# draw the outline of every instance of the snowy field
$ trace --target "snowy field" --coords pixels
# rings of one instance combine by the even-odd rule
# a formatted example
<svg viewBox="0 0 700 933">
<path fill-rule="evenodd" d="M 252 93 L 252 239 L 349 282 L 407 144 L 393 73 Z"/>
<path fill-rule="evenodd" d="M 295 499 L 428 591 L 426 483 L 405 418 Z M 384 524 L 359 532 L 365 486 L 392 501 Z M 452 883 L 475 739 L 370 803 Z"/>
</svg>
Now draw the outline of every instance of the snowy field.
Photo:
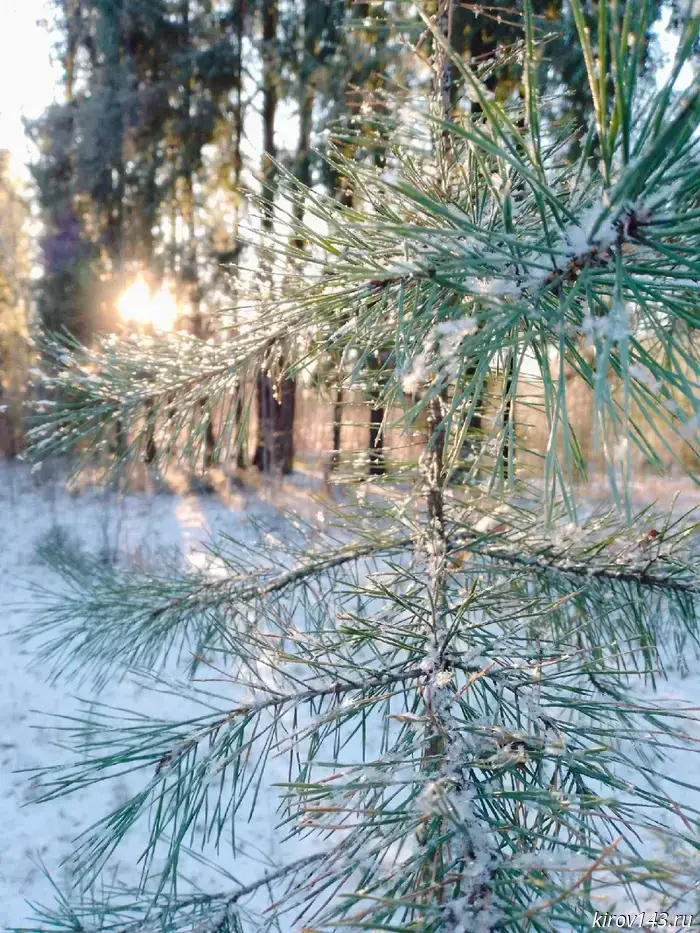
<svg viewBox="0 0 700 933">
<path fill-rule="evenodd" d="M 61 737 L 49 715 L 72 715 L 80 707 L 73 693 L 82 700 L 97 696 L 86 686 L 46 682 L 45 673 L 32 667 L 32 651 L 16 634 L 32 614 L 27 592 L 29 585 L 51 583 L 36 555 L 37 544 L 58 528 L 85 546 L 91 553 L 126 552 L 148 562 L 176 548 L 196 560 L 197 549 L 219 530 L 239 539 L 249 533 L 246 526 L 251 514 L 272 513 L 274 508 L 265 504 L 265 490 L 251 498 L 237 494 L 225 501 L 216 496 L 133 494 L 118 500 L 113 494 L 94 488 L 74 497 L 58 484 L 34 481 L 26 470 L 4 469 L 0 481 L 0 513 L 2 517 L 0 556 L 0 631 L 5 636 L 0 643 L 0 792 L 3 801 L 0 810 L 0 930 L 25 924 L 30 915 L 27 900 L 52 905 L 55 896 L 42 866 L 59 882 L 68 880 L 60 862 L 71 853 L 74 839 L 108 811 L 134 794 L 143 785 L 143 773 L 48 803 L 31 805 L 37 790 L 24 770 L 71 758 L 69 752 L 55 748 Z M 265 874 L 284 852 L 273 849 L 274 816 L 262 808 L 251 833 L 245 859 L 236 861 L 235 878 L 244 883 Z M 137 862 L 148 837 L 146 827 L 130 836 L 118 852 L 120 880 L 135 883 L 139 877 Z M 143 710 L 144 688 L 126 681 L 109 685 L 99 696 L 101 703 L 130 710 Z M 206 890 L 236 890 L 233 880 L 194 860 L 185 872 L 192 884 Z M 166 719 L 185 717 L 191 709 L 185 700 L 166 694 L 155 695 L 148 690 L 148 712 Z M 312 515 L 319 509 L 304 490 L 304 479 L 285 489 L 285 504 Z M 218 864 L 233 868 L 230 852 L 224 846 Z"/>
<path fill-rule="evenodd" d="M 47 581 L 48 572 L 37 559 L 35 546 L 53 530 L 60 529 L 83 543 L 93 553 L 122 551 L 150 561 L 159 551 L 177 549 L 189 555 L 220 530 L 239 540 L 250 534 L 249 516 L 274 511 L 263 495 L 238 493 L 226 499 L 217 496 L 132 494 L 120 500 L 104 490 L 89 489 L 74 498 L 61 484 L 33 478 L 27 470 L 3 468 L 0 480 L 1 547 L 0 552 L 0 631 L 7 636 L 0 643 L 0 791 L 3 800 L 0 809 L 0 930 L 24 925 L 30 916 L 27 901 L 52 904 L 54 895 L 42 865 L 59 883 L 67 881 L 61 862 L 71 852 L 74 839 L 114 806 L 131 796 L 143 784 L 141 773 L 45 804 L 32 804 L 36 789 L 24 770 L 71 758 L 69 752 L 55 747 L 61 736 L 49 714 L 69 715 L 77 711 L 76 686 L 63 682 L 47 684 L 45 672 L 32 667 L 32 651 L 20 635 L 33 609 L 27 597 L 27 586 Z M 273 813 L 274 799 L 264 800 L 235 866 L 226 848 L 218 862 L 233 874 L 225 879 L 215 868 L 193 859 L 184 872 L 193 884 L 205 890 L 236 889 L 235 880 L 244 883 L 258 877 L 291 853 L 275 846 Z M 691 657 L 686 678 L 672 672 L 660 691 L 671 703 L 700 708 L 700 660 Z M 134 682 L 110 683 L 98 698 L 102 703 L 128 709 L 143 709 L 145 691 Z M 143 850 L 148 832 L 146 825 L 118 849 L 121 879 L 131 883 L 138 880 L 137 858 Z M 287 508 L 296 506 L 312 518 L 319 509 L 308 494 L 309 482 L 302 480 L 285 486 L 281 496 Z M 148 693 L 148 712 L 171 719 L 187 714 L 187 701 L 171 695 Z M 666 766 L 669 776 L 687 776 L 688 763 L 670 758 Z M 700 795 L 676 790 L 679 798 L 700 807 Z M 97 695 L 84 686 L 78 691 L 81 698 L 96 699 Z M 668 498 L 668 488 L 652 490 L 650 497 Z M 683 506 L 694 504 L 691 492 L 683 495 Z M 695 722 L 695 733 L 700 743 L 700 722 Z M 293 858 L 303 854 L 296 843 Z M 693 762 L 691 781 L 698 772 Z"/>
</svg>

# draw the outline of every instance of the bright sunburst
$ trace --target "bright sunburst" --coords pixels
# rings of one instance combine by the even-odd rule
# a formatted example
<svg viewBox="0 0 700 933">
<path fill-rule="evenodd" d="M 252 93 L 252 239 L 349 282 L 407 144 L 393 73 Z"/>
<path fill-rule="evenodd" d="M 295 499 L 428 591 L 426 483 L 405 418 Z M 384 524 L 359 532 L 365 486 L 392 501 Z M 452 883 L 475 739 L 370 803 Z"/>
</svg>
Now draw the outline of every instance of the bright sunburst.
<svg viewBox="0 0 700 933">
<path fill-rule="evenodd" d="M 153 294 L 144 280 L 140 277 L 122 294 L 117 305 L 119 314 L 123 321 L 143 326 L 149 326 L 158 331 L 167 331 L 173 328 L 179 312 L 177 303 L 173 295 L 163 286 L 157 293 Z"/>
</svg>

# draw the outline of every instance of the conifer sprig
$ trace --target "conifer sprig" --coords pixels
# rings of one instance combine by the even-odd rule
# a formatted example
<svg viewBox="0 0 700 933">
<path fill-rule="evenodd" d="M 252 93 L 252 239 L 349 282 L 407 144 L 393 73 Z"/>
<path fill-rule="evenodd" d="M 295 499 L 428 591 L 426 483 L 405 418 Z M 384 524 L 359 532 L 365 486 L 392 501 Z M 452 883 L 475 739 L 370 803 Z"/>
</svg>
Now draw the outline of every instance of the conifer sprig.
<svg viewBox="0 0 700 933">
<path fill-rule="evenodd" d="M 64 540 L 48 539 L 40 551 L 45 561 L 63 580 L 58 589 L 36 588 L 34 598 L 40 609 L 29 632 L 37 642 L 37 663 L 59 675 L 93 676 L 101 684 L 117 672 L 137 668 L 154 670 L 173 652 L 196 668 L 206 648 L 241 653 L 251 611 L 272 619 L 286 602 L 293 607 L 303 600 L 306 617 L 319 618 L 324 604 L 334 592 L 341 603 L 352 599 L 359 576 L 377 573 L 379 565 L 409 556 L 420 543 L 420 516 L 419 512 L 390 534 L 359 526 L 354 529 L 355 539 L 348 543 L 347 525 L 327 526 L 321 540 L 310 549 L 302 545 L 293 555 L 280 547 L 280 529 L 261 525 L 257 543 L 213 546 L 202 554 L 203 569 L 185 568 L 173 562 L 156 572 L 107 566 L 101 558 L 91 558 Z M 562 591 L 578 587 L 583 594 L 592 583 L 626 588 L 650 606 L 658 599 L 681 628 L 696 637 L 694 601 L 700 594 L 697 559 L 693 552 L 697 526 L 643 511 L 631 528 L 620 528 L 613 513 L 594 514 L 574 529 L 561 519 L 554 534 L 542 534 L 537 510 L 505 509 L 497 532 L 475 531 L 479 513 L 476 509 L 451 526 L 445 541 L 445 558 L 451 573 L 466 573 L 467 579 L 496 577 L 511 569 Z M 291 518 L 282 536 L 289 542 L 298 531 Z M 254 656 L 255 642 L 246 651 Z"/>
<path fill-rule="evenodd" d="M 655 700 L 652 691 L 668 664 L 691 665 L 697 639 L 699 580 L 695 527 L 677 518 L 633 514 L 630 496 L 633 446 L 654 468 L 679 455 L 669 436 L 697 454 L 699 248 L 698 91 L 675 91 L 674 82 L 697 48 L 699 19 L 688 8 L 669 82 L 659 88 L 641 81 L 638 48 L 649 21 L 648 2 L 602 5 L 594 44 L 582 3 L 571 0 L 596 119 L 591 127 L 563 129 L 540 115 L 537 76 L 541 47 L 530 2 L 524 4 L 523 101 L 495 99 L 488 85 L 496 64 L 478 68 L 450 51 L 444 16 L 427 21 L 444 105 L 436 109 L 395 92 L 390 109 L 401 139 L 386 142 L 384 165 L 334 156 L 354 187 L 353 209 L 304 189 L 308 253 L 290 252 L 284 293 L 272 273 L 250 301 L 250 320 L 217 349 L 196 341 L 103 343 L 95 350 L 56 348 L 46 415 L 35 434 L 39 455 L 102 442 L 117 418 L 127 426 L 133 458 L 148 434 L 143 410 L 178 413 L 161 427 L 173 443 L 203 395 L 222 404 L 262 370 L 281 378 L 327 359 L 338 361 L 340 385 L 369 387 L 405 428 L 430 424 L 425 452 L 415 468 L 387 478 L 383 497 L 338 506 L 345 525 L 308 544 L 311 529 L 286 525 L 269 538 L 212 551 L 216 572 L 137 572 L 58 555 L 67 591 L 51 595 L 36 631 L 59 672 L 80 666 L 102 678 L 133 668 L 161 690 L 164 676 L 154 672 L 174 650 L 189 662 L 190 681 L 171 688 L 194 703 L 191 718 L 169 721 L 97 707 L 65 727 L 77 760 L 37 775 L 46 800 L 132 770 L 143 772 L 142 790 L 86 833 L 75 856 L 79 880 L 92 879 L 135 823 L 150 817 L 142 887 L 72 916 L 67 902 L 42 914 L 43 929 L 174 931 L 196 922 L 213 931 L 371 929 L 407 933 L 586 930 L 605 897 L 676 899 L 694 883 L 684 860 L 664 861 L 651 842 L 662 838 L 676 851 L 697 849 L 698 811 L 673 799 L 692 780 L 659 772 L 666 754 L 696 755 L 695 713 Z M 301 863 L 281 857 L 270 878 L 197 899 L 176 890 L 180 863 L 190 846 L 222 845 L 272 802 L 279 841 L 324 852 Z M 575 485 L 587 466 L 570 422 L 567 376 L 572 372 L 589 387 L 598 442 L 619 512 L 584 518 Z M 530 406 L 543 410 L 549 429 L 534 500 L 516 504 L 525 445 L 519 427 Z M 458 78 L 474 106 L 449 113 L 447 73 Z M 473 496 L 479 491 L 496 526 L 480 523 Z M 194 456 L 201 433 L 195 424 L 182 456 Z M 576 162 L 566 152 L 574 131 L 582 144 Z M 302 191 L 280 168 L 281 191 Z M 413 477 L 413 493 L 391 482 Z"/>
</svg>

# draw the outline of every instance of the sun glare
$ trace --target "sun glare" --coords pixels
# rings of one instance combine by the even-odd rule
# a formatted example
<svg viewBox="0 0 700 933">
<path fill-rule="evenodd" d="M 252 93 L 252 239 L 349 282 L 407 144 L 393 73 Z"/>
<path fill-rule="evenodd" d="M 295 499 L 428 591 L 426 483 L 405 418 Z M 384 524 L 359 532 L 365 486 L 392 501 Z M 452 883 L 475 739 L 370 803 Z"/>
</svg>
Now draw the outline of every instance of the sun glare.
<svg viewBox="0 0 700 933">
<path fill-rule="evenodd" d="M 143 279 L 139 278 L 123 293 L 118 302 L 118 312 L 123 321 L 142 326 L 149 326 L 158 331 L 167 331 L 172 329 L 178 315 L 178 308 L 176 300 L 170 292 L 163 286 L 157 293 L 152 294 L 147 284 Z"/>
</svg>

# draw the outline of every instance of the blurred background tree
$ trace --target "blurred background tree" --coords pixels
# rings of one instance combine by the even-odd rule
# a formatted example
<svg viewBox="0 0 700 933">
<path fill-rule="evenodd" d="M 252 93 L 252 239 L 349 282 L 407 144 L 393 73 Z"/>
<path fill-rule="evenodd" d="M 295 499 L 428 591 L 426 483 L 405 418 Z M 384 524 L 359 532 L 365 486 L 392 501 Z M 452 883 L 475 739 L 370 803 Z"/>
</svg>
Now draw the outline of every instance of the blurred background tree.
<svg viewBox="0 0 700 933">
<path fill-rule="evenodd" d="M 40 320 L 51 330 L 65 328 L 83 340 L 118 326 L 119 298 L 137 277 L 144 276 L 155 291 L 165 280 L 178 299 L 178 327 L 187 327 L 196 338 L 223 340 L 241 324 L 234 284 L 246 284 L 251 269 L 266 261 L 260 238 L 273 247 L 290 214 L 298 221 L 304 217 L 304 199 L 277 205 L 276 184 L 278 165 L 293 172 L 300 183 L 330 194 L 347 207 L 356 200 L 351 177 L 341 177 L 325 156 L 332 152 L 380 166 L 392 155 L 385 136 L 391 124 L 386 86 L 401 86 L 418 92 L 429 84 L 435 50 L 432 37 L 412 5 L 328 0 L 54 0 L 55 51 L 63 72 L 63 98 L 27 128 L 38 148 L 32 169 L 42 224 L 42 274 L 35 286 Z M 553 128 L 568 127 L 568 147 L 574 157 L 585 143 L 591 104 L 585 89 L 585 66 L 569 4 L 560 0 L 538 0 L 532 5 L 537 40 L 536 57 L 545 118 Z M 454 50 L 485 71 L 486 85 L 502 103 L 523 97 L 521 8 L 498 0 L 490 5 L 455 4 L 449 29 Z M 262 471 L 293 469 L 297 387 L 294 378 L 274 386 L 267 376 L 248 375 L 240 393 L 257 392 L 257 433 L 254 461 Z M 369 472 L 383 473 L 387 413 L 378 403 L 386 356 L 379 347 L 355 386 L 365 399 Z M 667 9 L 657 0 L 646 4 L 637 52 L 640 78 L 653 84 L 654 29 L 665 9 L 670 23 L 683 12 L 680 2 Z M 348 392 L 329 374 L 341 361 L 330 359 L 327 400 L 332 404 L 332 451 L 337 449 Z M 203 467 L 212 466 L 218 455 L 214 423 L 224 417 L 202 400 Z M 479 109 L 453 73 L 451 91 L 454 120 Z M 590 2 L 584 11 L 595 48 L 601 6 Z M 482 429 L 483 400 L 478 400 L 469 431 Z M 268 201 L 256 216 L 250 205 L 259 194 Z M 239 466 L 246 462 L 247 437 L 235 455 Z M 225 319 L 216 314 L 223 306 L 230 309 Z M 436 18 L 437 3 L 426 9 Z"/>
<path fill-rule="evenodd" d="M 16 456 L 23 447 L 22 420 L 22 404 L 25 398 L 30 356 L 29 347 L 30 274 L 29 203 L 25 193 L 20 188 L 12 173 L 10 153 L 0 150 L 0 453 L 10 457 Z"/>
</svg>

